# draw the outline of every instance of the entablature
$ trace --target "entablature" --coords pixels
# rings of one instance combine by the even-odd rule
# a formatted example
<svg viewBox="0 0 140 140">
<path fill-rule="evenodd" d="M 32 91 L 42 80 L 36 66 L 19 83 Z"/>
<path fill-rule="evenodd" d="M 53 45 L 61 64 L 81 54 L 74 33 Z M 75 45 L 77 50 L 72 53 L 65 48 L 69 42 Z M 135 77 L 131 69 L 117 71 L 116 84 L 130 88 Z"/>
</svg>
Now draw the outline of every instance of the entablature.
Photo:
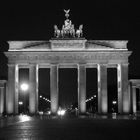
<svg viewBox="0 0 140 140">
<path fill-rule="evenodd" d="M 70 52 L 64 51 L 59 52 L 55 51 L 56 52 L 49 51 L 51 52 L 5 52 L 6 55 L 9 59 L 9 63 L 117 63 L 123 63 L 128 62 L 128 57 L 130 56 L 131 52 L 129 51 L 117 51 L 119 52 L 113 51 L 115 52 L 111 51 L 106 52 L 100 51 L 84 51 L 86 52 L 80 51 L 68 51 Z"/>
<path fill-rule="evenodd" d="M 128 41 L 118 41 L 100 40 L 86 40 L 85 38 L 79 39 L 52 39 L 48 41 L 8 41 L 9 45 L 9 51 L 44 51 L 80 51 L 78 50 L 86 51 L 90 51 L 88 50 L 94 51 L 98 51 L 96 50 L 103 51 L 114 51 L 127 50 L 127 45 Z"/>
</svg>

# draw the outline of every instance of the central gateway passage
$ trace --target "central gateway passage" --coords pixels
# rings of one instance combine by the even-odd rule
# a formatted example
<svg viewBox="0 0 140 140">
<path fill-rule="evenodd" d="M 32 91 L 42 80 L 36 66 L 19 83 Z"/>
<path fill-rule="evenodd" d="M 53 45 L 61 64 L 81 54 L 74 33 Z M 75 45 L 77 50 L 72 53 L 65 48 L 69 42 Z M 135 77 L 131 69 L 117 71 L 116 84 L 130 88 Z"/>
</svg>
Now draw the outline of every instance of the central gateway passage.
<svg viewBox="0 0 140 140">
<path fill-rule="evenodd" d="M 75 68 L 59 68 L 59 76 L 58 74 L 59 78 L 58 77 L 59 81 L 58 83 L 59 91 L 59 107 L 64 108 L 73 108 L 73 109 L 77 107 L 78 105 L 78 86 L 77 77 L 78 79 L 77 74 L 77 69 Z"/>
<path fill-rule="evenodd" d="M 50 109 L 50 101 L 49 103 L 50 99 L 50 69 L 48 68 L 39 68 L 39 86 L 38 90 L 39 102 L 38 110 L 41 111 L 45 112 L 45 113 L 49 111 Z"/>
<path fill-rule="evenodd" d="M 98 82 L 97 77 L 98 79 L 97 72 L 97 68 L 87 68 L 86 71 L 86 107 L 88 112 L 92 113 L 96 113 L 98 110 Z"/>
</svg>

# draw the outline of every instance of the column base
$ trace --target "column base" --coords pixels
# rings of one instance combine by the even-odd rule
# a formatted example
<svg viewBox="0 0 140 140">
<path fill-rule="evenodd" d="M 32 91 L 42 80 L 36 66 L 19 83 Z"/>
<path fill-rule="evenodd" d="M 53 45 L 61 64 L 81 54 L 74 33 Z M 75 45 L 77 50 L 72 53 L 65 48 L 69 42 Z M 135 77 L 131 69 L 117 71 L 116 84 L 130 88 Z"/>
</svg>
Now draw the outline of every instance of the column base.
<svg viewBox="0 0 140 140">
<path fill-rule="evenodd" d="M 85 118 L 89 116 L 87 113 L 79 113 L 78 116 L 80 118 Z"/>
<path fill-rule="evenodd" d="M 16 114 L 10 113 L 12 114 L 7 114 L 6 113 L 7 117 L 12 117 Z"/>
<path fill-rule="evenodd" d="M 58 114 L 56 113 L 51 113 L 50 116 L 52 118 L 58 118 Z"/>
<path fill-rule="evenodd" d="M 38 113 L 25 113 L 25 115 L 33 116 L 38 115 Z"/>
<path fill-rule="evenodd" d="M 109 113 L 95 113 L 98 115 L 107 115 L 111 113 Z"/>
<path fill-rule="evenodd" d="M 135 113 L 116 113 L 119 115 L 128 115 L 133 114 Z"/>
</svg>

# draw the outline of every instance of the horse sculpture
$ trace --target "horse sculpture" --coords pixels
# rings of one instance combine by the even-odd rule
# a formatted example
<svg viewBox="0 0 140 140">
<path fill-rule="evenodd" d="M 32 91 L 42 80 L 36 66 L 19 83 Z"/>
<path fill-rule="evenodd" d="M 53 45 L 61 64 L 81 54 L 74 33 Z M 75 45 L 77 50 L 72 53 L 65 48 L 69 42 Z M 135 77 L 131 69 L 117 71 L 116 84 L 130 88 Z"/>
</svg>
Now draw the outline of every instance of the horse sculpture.
<svg viewBox="0 0 140 140">
<path fill-rule="evenodd" d="M 76 36 L 79 38 L 83 36 L 83 30 L 82 32 L 83 26 L 84 25 L 80 25 L 78 30 L 76 30 Z"/>
<path fill-rule="evenodd" d="M 70 35 L 71 37 L 75 37 L 75 32 L 74 25 L 72 23 L 70 31 Z"/>
<path fill-rule="evenodd" d="M 59 36 L 60 38 L 60 33 L 61 33 L 57 26 L 58 25 L 54 25 L 54 36 L 58 38 Z"/>
</svg>

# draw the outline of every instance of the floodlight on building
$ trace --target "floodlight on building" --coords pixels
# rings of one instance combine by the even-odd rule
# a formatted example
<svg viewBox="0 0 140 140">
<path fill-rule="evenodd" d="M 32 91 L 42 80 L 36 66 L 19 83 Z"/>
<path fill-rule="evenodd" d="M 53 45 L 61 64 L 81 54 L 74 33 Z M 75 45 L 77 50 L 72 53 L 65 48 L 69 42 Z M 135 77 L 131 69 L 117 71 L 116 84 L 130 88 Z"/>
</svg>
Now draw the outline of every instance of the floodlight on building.
<svg viewBox="0 0 140 140">
<path fill-rule="evenodd" d="M 52 114 L 51 113 L 51 111 L 48 111 L 48 115 Z"/>
<path fill-rule="evenodd" d="M 117 101 L 112 101 L 112 105 L 113 103 L 114 105 L 117 104 Z"/>
<path fill-rule="evenodd" d="M 57 114 L 61 116 L 64 116 L 66 111 L 64 110 L 58 110 Z"/>
<path fill-rule="evenodd" d="M 22 83 L 20 87 L 22 91 L 27 91 L 29 87 L 30 86 L 26 83 Z"/>
<path fill-rule="evenodd" d="M 31 117 L 26 115 L 20 115 L 19 118 L 20 122 L 23 122 L 31 120 Z"/>
<path fill-rule="evenodd" d="M 19 105 L 23 105 L 23 102 L 21 101 L 19 101 Z"/>
</svg>

